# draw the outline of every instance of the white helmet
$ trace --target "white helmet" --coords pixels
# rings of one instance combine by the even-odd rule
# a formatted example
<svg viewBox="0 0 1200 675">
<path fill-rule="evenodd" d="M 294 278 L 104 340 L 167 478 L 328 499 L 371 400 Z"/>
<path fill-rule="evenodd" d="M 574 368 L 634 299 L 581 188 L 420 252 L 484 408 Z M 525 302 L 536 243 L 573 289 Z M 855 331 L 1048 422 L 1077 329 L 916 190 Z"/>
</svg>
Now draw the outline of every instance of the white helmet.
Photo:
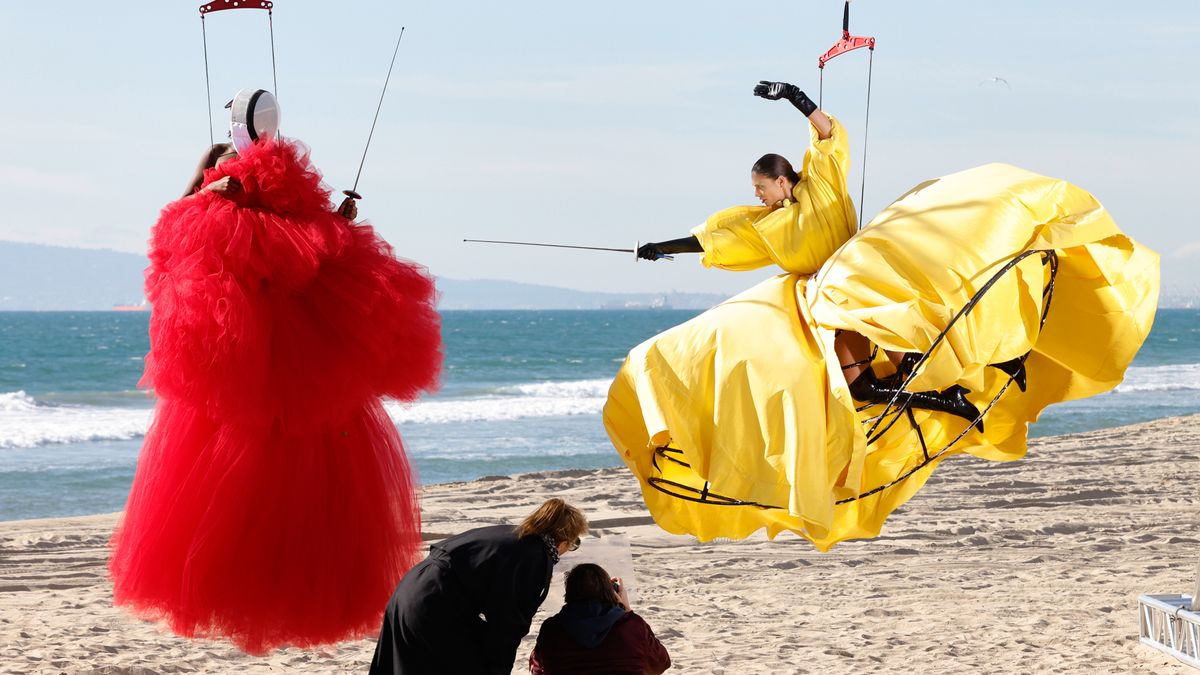
<svg viewBox="0 0 1200 675">
<path fill-rule="evenodd" d="M 225 106 L 231 110 L 230 137 L 237 152 L 241 154 L 250 148 L 256 140 L 273 136 L 278 132 L 280 124 L 280 109 L 276 98 L 268 91 L 260 89 L 255 90 L 244 89 L 239 91 L 230 103 Z"/>
</svg>

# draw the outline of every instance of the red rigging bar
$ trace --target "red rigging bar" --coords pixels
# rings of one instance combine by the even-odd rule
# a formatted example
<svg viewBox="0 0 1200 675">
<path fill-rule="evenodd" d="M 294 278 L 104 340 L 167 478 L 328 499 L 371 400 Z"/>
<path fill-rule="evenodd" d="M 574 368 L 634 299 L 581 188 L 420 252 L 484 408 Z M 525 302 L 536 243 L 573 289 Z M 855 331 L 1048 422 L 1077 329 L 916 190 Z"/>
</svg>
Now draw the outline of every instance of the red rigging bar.
<svg viewBox="0 0 1200 675">
<path fill-rule="evenodd" d="M 850 36 L 847 32 L 843 32 L 843 39 L 838 42 L 819 58 L 819 68 L 823 69 L 826 63 L 830 60 L 842 54 L 861 48 L 866 47 L 873 50 L 875 46 L 875 37 Z"/>
<path fill-rule="evenodd" d="M 198 8 L 201 15 L 219 11 L 235 9 L 263 9 L 269 12 L 273 9 L 273 2 L 266 0 L 215 0 L 203 4 Z"/>
</svg>

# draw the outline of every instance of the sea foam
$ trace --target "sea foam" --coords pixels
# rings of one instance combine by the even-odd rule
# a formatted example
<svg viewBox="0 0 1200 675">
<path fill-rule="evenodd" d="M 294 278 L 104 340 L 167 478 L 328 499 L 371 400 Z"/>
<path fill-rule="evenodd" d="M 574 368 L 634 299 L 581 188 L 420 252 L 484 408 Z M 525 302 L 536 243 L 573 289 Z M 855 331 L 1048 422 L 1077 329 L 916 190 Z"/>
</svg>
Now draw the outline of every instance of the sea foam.
<svg viewBox="0 0 1200 675">
<path fill-rule="evenodd" d="M 410 405 L 389 401 L 385 406 L 390 417 L 400 425 L 503 421 L 531 418 L 598 414 L 604 405 L 609 380 L 579 380 L 575 381 L 530 383 L 495 387 L 480 395 L 454 398 L 429 398 Z M 22 391 L 0 394 L 0 449 L 34 447 L 51 444 L 106 440 L 124 440 L 142 437 L 149 424 L 152 412 L 147 408 L 70 405 L 55 405 L 40 401 Z"/>
<path fill-rule="evenodd" d="M 0 393 L 0 449 L 30 447 L 50 444 L 105 440 L 122 440 L 136 438 L 144 434 L 149 422 L 151 411 L 147 409 L 48 405 L 41 403 L 23 391 Z"/>
<path fill-rule="evenodd" d="M 413 404 L 388 403 L 387 409 L 390 416 L 399 423 L 421 423 L 428 424 L 462 422 L 506 421 L 527 418 L 599 414 L 603 407 L 610 381 L 606 379 L 533 383 L 506 386 L 495 389 L 493 394 L 465 398 L 445 399 L 432 398 Z"/>
<path fill-rule="evenodd" d="M 1127 369 L 1124 381 L 1114 390 L 1119 393 L 1178 391 L 1200 390 L 1200 364 L 1180 364 L 1159 366 L 1133 367 Z"/>
<path fill-rule="evenodd" d="M 461 397 L 431 397 L 412 404 L 388 402 L 385 407 L 390 417 L 402 426 L 408 424 L 435 424 L 506 421 L 536 418 L 600 414 L 611 382 L 605 378 L 584 380 L 537 382 L 498 386 Z M 52 404 L 38 400 L 23 391 L 0 393 L 0 449 L 36 447 L 43 445 L 104 440 L 126 440 L 142 437 L 149 424 L 152 412 L 149 408 Z M 1117 394 L 1129 394 L 1180 391 L 1200 391 L 1200 364 L 1130 367 L 1123 382 L 1114 389 Z"/>
</svg>

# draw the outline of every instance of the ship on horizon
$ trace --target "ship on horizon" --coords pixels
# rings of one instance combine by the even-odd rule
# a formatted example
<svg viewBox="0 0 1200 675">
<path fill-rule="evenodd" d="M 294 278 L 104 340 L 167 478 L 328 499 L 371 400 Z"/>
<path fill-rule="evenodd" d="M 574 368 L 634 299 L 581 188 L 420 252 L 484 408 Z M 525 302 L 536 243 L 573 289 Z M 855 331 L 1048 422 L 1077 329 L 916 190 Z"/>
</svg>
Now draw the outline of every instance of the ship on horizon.
<svg viewBox="0 0 1200 675">
<path fill-rule="evenodd" d="M 643 302 L 635 300 L 617 301 L 606 302 L 600 305 L 600 309 L 608 310 L 619 309 L 660 310 L 669 310 L 673 308 L 665 296 L 659 296 L 647 302 Z"/>
<path fill-rule="evenodd" d="M 120 304 L 111 306 L 111 311 L 128 312 L 150 311 L 151 307 L 145 299 L 142 299 L 139 304 Z"/>
</svg>

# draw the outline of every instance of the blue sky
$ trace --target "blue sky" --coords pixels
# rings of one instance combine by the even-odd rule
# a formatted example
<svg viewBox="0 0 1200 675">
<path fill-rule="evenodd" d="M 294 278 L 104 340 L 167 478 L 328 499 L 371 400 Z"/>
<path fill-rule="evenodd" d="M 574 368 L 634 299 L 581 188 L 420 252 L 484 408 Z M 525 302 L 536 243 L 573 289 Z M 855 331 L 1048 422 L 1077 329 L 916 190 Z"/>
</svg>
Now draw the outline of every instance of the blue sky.
<svg viewBox="0 0 1200 675">
<path fill-rule="evenodd" d="M 733 273 L 702 269 L 692 256 L 669 263 L 636 263 L 622 255 L 461 244 L 463 237 L 528 239 L 607 246 L 678 237 L 717 208 L 753 201 L 747 167 L 762 153 L 776 151 L 799 162 L 807 141 L 806 123 L 787 103 L 768 103 L 750 95 L 758 79 L 788 80 L 816 95 L 817 57 L 840 36 L 841 0 L 748 5 L 728 2 L 324 2 L 278 0 L 274 20 L 284 134 L 306 142 L 329 183 L 340 190 L 352 183 L 397 32 L 408 27 L 362 180 L 360 210 L 402 254 L 452 278 L 498 278 L 595 290 L 736 292 L 772 272 Z M 1007 162 L 1074 182 L 1097 195 L 1128 233 L 1163 254 L 1166 285 L 1200 287 L 1200 232 L 1193 204 L 1200 152 L 1200 3 L 1184 0 L 1154 3 L 1155 12 L 1124 2 L 908 2 L 857 0 L 852 7 L 851 32 L 876 37 L 864 208 L 868 218 L 923 179 L 992 161 Z M 208 139 L 198 2 L 134 0 L 121 3 L 5 3 L 0 6 L 0 71 L 8 104 L 0 114 L 0 197 L 8 207 L 0 223 L 0 239 L 142 252 L 157 211 L 180 193 Z M 208 19 L 214 123 L 221 138 L 228 123 L 220 106 L 240 87 L 272 87 L 266 17 L 261 11 L 232 11 Z M 866 51 L 841 57 L 827 68 L 824 107 L 847 123 L 856 159 L 852 182 L 857 201 L 867 70 Z"/>
</svg>

